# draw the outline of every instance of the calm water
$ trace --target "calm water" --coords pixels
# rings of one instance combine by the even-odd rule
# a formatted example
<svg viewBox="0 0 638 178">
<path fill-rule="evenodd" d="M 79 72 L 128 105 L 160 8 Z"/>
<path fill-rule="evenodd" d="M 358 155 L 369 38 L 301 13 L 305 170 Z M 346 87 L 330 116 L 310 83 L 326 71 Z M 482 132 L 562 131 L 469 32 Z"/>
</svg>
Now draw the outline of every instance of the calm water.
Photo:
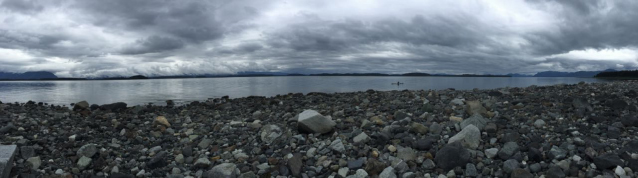
<svg viewBox="0 0 638 178">
<path fill-rule="evenodd" d="M 30 100 L 54 104 L 67 104 L 85 100 L 92 104 L 105 104 L 123 101 L 131 105 L 152 103 L 160 105 L 165 103 L 165 100 L 171 99 L 177 102 L 203 101 L 209 98 L 214 98 L 227 95 L 233 98 L 255 95 L 264 96 L 273 96 L 278 94 L 318 92 L 341 92 L 364 91 L 368 89 L 380 90 L 427 89 L 440 89 L 453 88 L 461 90 L 477 88 L 482 89 L 487 89 L 505 87 L 524 87 L 532 85 L 550 85 L 563 83 L 572 84 L 582 81 L 588 82 L 603 82 L 603 80 L 588 78 L 501 78 L 479 77 L 363 77 L 288 76 L 284 77 L 243 77 L 221 78 L 185 79 L 124 80 L 96 81 L 0 81 L 0 102 L 26 102 Z M 390 84 L 399 81 L 406 84 L 399 86 Z"/>
</svg>

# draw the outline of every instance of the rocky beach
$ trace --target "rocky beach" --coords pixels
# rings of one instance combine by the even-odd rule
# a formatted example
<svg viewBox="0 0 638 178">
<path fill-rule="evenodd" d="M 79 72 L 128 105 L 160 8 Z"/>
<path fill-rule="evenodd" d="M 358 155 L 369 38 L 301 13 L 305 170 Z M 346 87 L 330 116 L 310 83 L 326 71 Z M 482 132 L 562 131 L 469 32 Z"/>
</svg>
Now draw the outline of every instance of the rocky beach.
<svg viewBox="0 0 638 178">
<path fill-rule="evenodd" d="M 549 178 L 572 177 L 635 177 L 638 169 L 638 81 L 615 81 L 602 83 L 582 83 L 571 85 L 533 86 L 522 88 L 502 88 L 487 90 L 437 90 L 367 91 L 348 93 L 328 93 L 288 94 L 271 97 L 217 98 L 181 105 L 168 101 L 165 106 L 128 106 L 125 102 L 99 106 L 80 101 L 69 107 L 36 102 L 0 104 L 0 140 L 2 145 L 18 145 L 10 177 L 169 177 L 173 178 L 196 177 L 214 178 L 221 177 L 347 177 L 352 178 L 375 177 L 387 178 L 444 177 L 517 177 L 523 178 L 544 177 Z"/>
</svg>

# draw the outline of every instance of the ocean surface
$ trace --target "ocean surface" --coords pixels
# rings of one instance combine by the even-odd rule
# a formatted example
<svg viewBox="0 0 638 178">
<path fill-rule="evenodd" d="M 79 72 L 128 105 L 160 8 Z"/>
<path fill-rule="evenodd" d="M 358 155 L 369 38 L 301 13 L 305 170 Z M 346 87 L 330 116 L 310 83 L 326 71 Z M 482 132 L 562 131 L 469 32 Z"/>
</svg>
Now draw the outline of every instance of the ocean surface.
<svg viewBox="0 0 638 178">
<path fill-rule="evenodd" d="M 489 77 L 401 77 L 351 76 L 279 76 L 275 77 L 240 77 L 218 78 L 166 79 L 136 80 L 102 80 L 80 81 L 0 81 L 0 102 L 24 102 L 31 101 L 60 105 L 67 105 L 85 100 L 91 104 L 107 104 L 117 102 L 125 102 L 130 105 L 142 105 L 150 103 L 157 105 L 165 105 L 165 100 L 173 100 L 177 103 L 185 103 L 193 101 L 203 101 L 209 98 L 217 98 L 227 95 L 233 98 L 252 96 L 274 96 L 278 94 L 319 92 L 325 93 L 364 91 L 370 89 L 385 91 L 410 89 L 415 90 L 441 89 L 454 88 L 458 90 L 483 89 L 489 89 L 507 87 L 524 87 L 535 85 L 573 84 L 583 81 L 588 83 L 595 82 L 605 82 L 605 80 L 590 78 L 570 78 L 542 77 L 511 78 Z M 391 84 L 397 82 L 405 83 L 399 86 Z"/>
</svg>

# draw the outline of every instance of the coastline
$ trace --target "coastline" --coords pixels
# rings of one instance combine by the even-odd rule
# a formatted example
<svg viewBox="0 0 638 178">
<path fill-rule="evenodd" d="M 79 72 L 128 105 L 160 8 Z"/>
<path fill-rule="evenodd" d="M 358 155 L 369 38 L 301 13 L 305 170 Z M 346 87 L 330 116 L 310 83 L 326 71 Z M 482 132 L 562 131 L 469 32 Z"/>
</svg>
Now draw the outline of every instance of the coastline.
<svg viewBox="0 0 638 178">
<path fill-rule="evenodd" d="M 638 170 L 638 142 L 637 95 L 638 81 L 614 81 L 601 83 L 503 88 L 487 90 L 437 90 L 367 91 L 363 92 L 290 94 L 267 97 L 220 98 L 178 106 L 169 103 L 165 106 L 146 105 L 129 107 L 121 104 L 94 106 L 81 102 L 72 107 L 39 105 L 35 103 L 0 104 L 0 137 L 3 144 L 16 144 L 19 149 L 11 175 L 30 175 L 46 177 L 82 176 L 145 177 L 215 177 L 219 176 L 242 177 L 277 176 L 300 177 L 326 177 L 331 176 L 356 177 L 396 175 L 400 177 L 475 176 L 523 177 L 528 176 L 592 176 L 621 172 L 625 174 Z M 312 109 L 321 115 L 302 112 Z"/>
</svg>

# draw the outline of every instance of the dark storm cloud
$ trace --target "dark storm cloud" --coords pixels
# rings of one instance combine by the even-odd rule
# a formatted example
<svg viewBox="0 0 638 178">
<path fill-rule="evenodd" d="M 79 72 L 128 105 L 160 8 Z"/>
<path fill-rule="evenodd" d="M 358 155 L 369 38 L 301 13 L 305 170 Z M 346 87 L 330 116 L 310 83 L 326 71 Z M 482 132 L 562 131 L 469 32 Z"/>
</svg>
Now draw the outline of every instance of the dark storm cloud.
<svg viewBox="0 0 638 178">
<path fill-rule="evenodd" d="M 78 6 L 92 17 L 92 21 L 95 25 L 108 27 L 121 28 L 132 31 L 137 31 L 154 33 L 171 36 L 188 42 L 197 43 L 221 38 L 227 30 L 232 24 L 256 13 L 253 7 L 245 6 L 239 9 L 233 9 L 232 13 L 220 14 L 228 12 L 227 5 L 231 1 L 201 1 L 187 0 L 183 1 L 163 0 L 156 1 L 138 0 L 111 0 L 107 1 L 99 0 L 84 0 L 78 2 Z"/>
<path fill-rule="evenodd" d="M 152 36 L 147 38 L 138 40 L 133 44 L 122 51 L 122 54 L 129 54 L 133 55 L 158 52 L 172 50 L 182 48 L 185 43 L 180 40 L 167 37 L 156 36 Z"/>
<path fill-rule="evenodd" d="M 638 19 L 638 1 L 584 1 L 571 0 L 567 1 L 531 1 L 537 3 L 546 3 L 558 5 L 562 9 L 544 9 L 548 11 L 556 11 L 560 18 L 561 23 L 557 24 L 558 31 L 547 31 L 523 35 L 532 44 L 528 46 L 533 49 L 533 54 L 543 55 L 547 55 L 563 53 L 573 50 L 580 50 L 589 48 L 598 49 L 632 47 L 638 47 L 638 30 L 638 23 L 635 23 L 635 19 Z"/>
<path fill-rule="evenodd" d="M 7 9 L 13 12 L 24 13 L 36 13 L 44 9 L 43 5 L 42 4 L 43 2 L 39 0 L 6 0 L 0 3 L 0 7 Z"/>
<path fill-rule="evenodd" d="M 274 34 L 270 43 L 276 47 L 290 48 L 300 51 L 323 51 L 348 50 L 353 45 L 363 45 L 372 43 L 387 42 L 395 42 L 414 45 L 433 45 L 469 49 L 478 44 L 491 44 L 492 42 L 480 34 L 490 29 L 482 29 L 470 15 L 459 15 L 451 17 L 440 17 L 428 18 L 418 15 L 406 21 L 401 19 L 392 18 L 369 22 L 365 22 L 357 20 L 347 20 L 339 22 L 316 20 L 293 25 L 285 31 Z"/>
<path fill-rule="evenodd" d="M 389 1 L 371 1 L 369 5 L 358 2 L 297 1 L 219 0 L 206 1 L 186 0 L 53 0 L 0 0 L 0 50 L 10 51 L 0 55 L 3 68 L 35 68 L 62 72 L 72 76 L 91 76 L 125 74 L 173 75 L 179 74 L 226 73 L 253 70 L 309 73 L 328 72 L 373 72 L 396 73 L 410 72 L 451 73 L 487 73 L 536 72 L 546 70 L 600 69 L 636 66 L 637 60 L 626 57 L 638 54 L 638 23 L 633 22 L 638 18 L 638 1 L 582 1 L 578 0 L 552 1 L 547 0 L 451 2 L 426 1 L 397 3 Z M 600 59 L 564 54 L 592 49 L 609 51 L 624 49 L 621 59 L 606 58 Z M 30 59 L 23 61 L 11 60 L 17 57 Z"/>
</svg>

